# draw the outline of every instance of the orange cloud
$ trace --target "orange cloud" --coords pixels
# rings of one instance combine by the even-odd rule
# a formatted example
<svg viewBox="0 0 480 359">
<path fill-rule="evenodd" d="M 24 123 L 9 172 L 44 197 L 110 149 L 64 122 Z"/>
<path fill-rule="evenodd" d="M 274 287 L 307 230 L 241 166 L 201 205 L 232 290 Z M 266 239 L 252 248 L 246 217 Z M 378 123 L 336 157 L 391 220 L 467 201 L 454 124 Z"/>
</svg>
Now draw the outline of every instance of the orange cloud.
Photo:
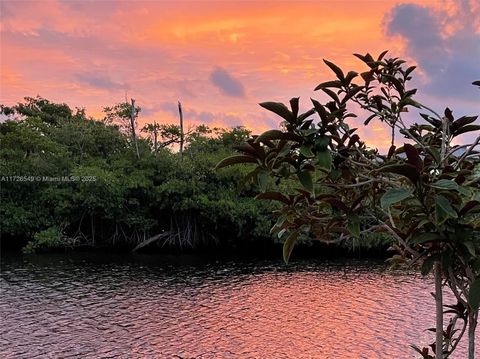
<svg viewBox="0 0 480 359">
<path fill-rule="evenodd" d="M 332 77 L 330 71 L 323 63 L 321 58 L 327 58 L 346 68 L 362 68 L 360 62 L 350 55 L 355 52 L 379 53 L 388 47 L 393 53 L 407 55 L 404 41 L 386 38 L 384 18 L 398 1 L 392 0 L 370 2 L 351 1 L 265 2 L 242 1 L 214 2 L 196 1 L 160 2 L 144 1 L 126 2 L 61 1 L 23 2 L 8 0 L 2 2 L 1 45 L 2 82 L 0 101 L 11 105 L 26 96 L 41 95 L 51 100 L 86 107 L 89 113 L 100 116 L 102 107 L 123 101 L 126 96 L 135 98 L 144 111 L 142 121 L 176 122 L 178 116 L 160 107 L 164 103 L 176 103 L 179 99 L 190 111 L 185 120 L 197 123 L 206 119 L 217 126 L 245 125 L 257 132 L 279 124 L 280 120 L 259 107 L 257 103 L 265 101 L 287 101 L 292 97 L 301 96 L 303 106 L 310 106 L 308 97 L 319 97 L 311 90 L 319 83 Z M 383 134 L 379 137 L 378 130 L 364 133 L 374 145 L 384 146 Z M 216 69 L 222 69 L 224 77 L 215 83 L 211 78 Z M 431 0 L 413 2 L 431 6 Z"/>
</svg>

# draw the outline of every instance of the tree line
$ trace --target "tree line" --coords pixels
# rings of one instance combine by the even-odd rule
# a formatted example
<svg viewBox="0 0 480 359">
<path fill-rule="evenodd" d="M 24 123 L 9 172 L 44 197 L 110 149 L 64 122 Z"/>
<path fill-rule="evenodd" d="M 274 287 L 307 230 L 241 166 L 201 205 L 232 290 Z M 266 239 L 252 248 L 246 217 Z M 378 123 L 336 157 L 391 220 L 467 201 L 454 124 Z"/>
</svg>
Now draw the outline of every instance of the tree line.
<svg viewBox="0 0 480 359">
<path fill-rule="evenodd" d="M 247 168 L 218 172 L 214 170 L 215 163 L 233 152 L 233 146 L 240 144 L 250 136 L 250 131 L 242 127 L 227 129 L 199 125 L 185 130 L 174 124 L 149 123 L 138 131 L 137 124 L 140 107 L 126 102 L 105 108 L 105 118 L 98 120 L 88 117 L 83 109 L 72 110 L 68 105 L 53 103 L 41 97 L 28 98 L 14 106 L 1 106 L 3 120 L 0 124 L 0 160 L 0 211 L 2 246 L 21 248 L 28 252 L 74 247 L 112 247 L 131 249 L 155 237 L 156 246 L 175 249 L 232 248 L 245 244 L 271 242 L 270 228 L 272 219 L 268 206 L 253 199 L 257 192 L 254 185 L 242 182 Z M 177 150 L 181 140 L 184 147 L 182 154 Z"/>
</svg>

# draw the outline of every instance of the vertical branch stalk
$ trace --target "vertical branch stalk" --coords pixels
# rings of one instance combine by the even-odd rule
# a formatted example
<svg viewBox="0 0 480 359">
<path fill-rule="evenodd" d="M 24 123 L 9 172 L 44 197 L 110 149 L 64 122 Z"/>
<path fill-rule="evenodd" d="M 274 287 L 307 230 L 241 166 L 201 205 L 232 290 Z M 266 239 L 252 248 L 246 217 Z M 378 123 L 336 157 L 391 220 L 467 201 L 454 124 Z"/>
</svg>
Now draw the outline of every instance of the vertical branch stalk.
<svg viewBox="0 0 480 359">
<path fill-rule="evenodd" d="M 468 338 L 469 342 L 468 351 L 468 358 L 470 359 L 474 359 L 475 357 L 475 333 L 478 322 L 478 312 L 470 311 L 468 318 L 469 325 L 468 332 Z"/>
<path fill-rule="evenodd" d="M 435 261 L 435 291 L 436 313 L 436 359 L 443 359 L 443 304 L 442 281 L 442 267 L 440 261 Z M 447 149 L 448 131 L 448 120 L 445 116 L 442 119 L 442 131 L 441 154 L 441 167 L 445 166 Z"/>
<path fill-rule="evenodd" d="M 131 102 L 131 108 L 130 121 L 132 136 L 133 141 L 135 146 L 137 159 L 140 159 L 139 149 L 138 146 L 137 139 L 135 131 L 135 101 L 132 97 Z"/>
<path fill-rule="evenodd" d="M 442 281 L 442 267 L 440 262 L 436 260 L 434 269 L 435 281 L 435 292 L 436 314 L 436 346 L 435 344 L 436 359 L 443 359 L 443 304 Z"/>
<path fill-rule="evenodd" d="M 154 121 L 154 129 L 153 127 L 154 135 L 154 154 L 155 158 L 157 156 L 158 146 L 158 127 L 156 123 L 156 121 Z"/>
<path fill-rule="evenodd" d="M 180 119 L 180 154 L 183 159 L 184 136 L 183 123 L 183 117 L 182 106 L 180 102 L 178 102 L 179 115 Z"/>
</svg>

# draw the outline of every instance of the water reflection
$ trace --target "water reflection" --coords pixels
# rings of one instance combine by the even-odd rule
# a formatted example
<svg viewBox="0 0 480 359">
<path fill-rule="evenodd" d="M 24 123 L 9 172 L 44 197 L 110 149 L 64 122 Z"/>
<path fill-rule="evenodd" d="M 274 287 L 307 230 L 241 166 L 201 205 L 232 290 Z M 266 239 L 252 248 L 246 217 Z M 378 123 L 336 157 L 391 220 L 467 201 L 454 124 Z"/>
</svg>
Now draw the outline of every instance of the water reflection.
<svg viewBox="0 0 480 359">
<path fill-rule="evenodd" d="M 413 358 L 410 343 L 424 344 L 432 337 L 425 330 L 433 321 L 433 303 L 429 292 L 432 282 L 411 274 L 385 272 L 384 265 L 377 263 L 346 263 L 304 261 L 285 267 L 280 260 L 247 262 L 211 260 L 193 257 L 152 257 L 58 256 L 50 255 L 2 260 L 0 315 L 2 320 L 0 331 L 1 358 L 69 357 L 88 358 L 361 358 Z M 457 358 L 466 357 L 464 351 Z"/>
</svg>

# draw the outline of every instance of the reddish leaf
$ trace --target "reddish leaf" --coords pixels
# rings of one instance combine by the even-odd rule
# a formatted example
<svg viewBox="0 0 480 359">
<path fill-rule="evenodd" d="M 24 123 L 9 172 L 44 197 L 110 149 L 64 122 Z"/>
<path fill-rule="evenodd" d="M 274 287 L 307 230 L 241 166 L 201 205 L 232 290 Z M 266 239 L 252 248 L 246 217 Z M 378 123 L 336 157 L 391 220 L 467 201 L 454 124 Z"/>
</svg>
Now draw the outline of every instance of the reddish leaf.
<svg viewBox="0 0 480 359">
<path fill-rule="evenodd" d="M 336 198 L 330 197 L 332 198 L 327 198 L 323 201 L 328 203 L 334 207 L 335 207 L 342 210 L 343 212 L 348 213 L 349 213 L 349 208 L 340 200 Z"/>
<path fill-rule="evenodd" d="M 242 152 L 245 154 L 254 156 L 263 160 L 265 157 L 265 153 L 263 149 L 264 148 L 255 148 L 251 146 L 251 145 L 247 143 L 247 144 L 236 145 L 232 147 L 240 152 Z"/>
<path fill-rule="evenodd" d="M 480 125 L 468 125 L 464 126 L 455 131 L 454 135 L 456 136 L 461 134 L 473 131 L 479 131 L 480 129 Z"/>
<path fill-rule="evenodd" d="M 254 158 L 250 156 L 242 155 L 236 155 L 225 158 L 216 165 L 215 169 L 217 169 L 229 166 L 234 164 L 245 163 L 257 163 L 258 165 L 258 161 Z"/>
<path fill-rule="evenodd" d="M 415 184 L 418 180 L 419 178 L 419 174 L 416 167 L 408 163 L 407 163 L 399 165 L 397 164 L 385 166 L 379 170 L 382 172 L 393 173 L 398 174 L 407 177 L 411 182 Z"/>
<path fill-rule="evenodd" d="M 446 118 L 451 122 L 455 121 L 454 120 L 454 118 L 451 110 L 447 107 L 444 112 Z"/>
<path fill-rule="evenodd" d="M 367 126 L 372 119 L 377 115 L 374 114 L 370 116 L 364 121 L 364 125 Z"/>
<path fill-rule="evenodd" d="M 333 80 L 335 81 L 328 81 L 320 84 L 313 90 L 318 91 L 316 90 L 332 87 L 337 88 L 341 88 L 342 86 L 342 82 L 337 80 Z"/>
<path fill-rule="evenodd" d="M 360 137 L 356 134 L 354 134 L 350 139 L 347 147 L 349 148 L 357 142 L 359 141 Z"/>
<path fill-rule="evenodd" d="M 334 72 L 339 80 L 343 82 L 345 79 L 345 77 L 342 70 L 336 65 L 333 63 L 329 61 L 324 59 L 324 63 Z"/>
<path fill-rule="evenodd" d="M 302 140 L 301 137 L 292 133 L 286 132 L 285 133 L 279 130 L 270 130 L 263 133 L 255 139 L 255 143 L 264 142 L 264 141 L 279 140 L 284 139 L 299 142 Z"/>
<path fill-rule="evenodd" d="M 349 71 L 345 77 L 345 79 L 348 85 L 349 84 L 350 84 L 353 79 L 358 76 L 358 73 L 354 71 Z"/>
<path fill-rule="evenodd" d="M 357 86 L 349 91 L 342 100 L 341 102 L 342 104 L 346 104 L 349 99 L 353 97 L 357 94 L 362 90 L 364 89 L 364 86 Z"/>
<path fill-rule="evenodd" d="M 312 102 L 316 111 L 319 115 L 321 119 L 324 126 L 328 124 L 328 114 L 323 106 L 317 101 L 313 99 L 311 99 Z"/>
<path fill-rule="evenodd" d="M 331 97 L 336 103 L 340 103 L 340 101 L 338 95 L 333 91 L 327 88 L 321 88 L 321 90 Z"/>
<path fill-rule="evenodd" d="M 270 111 L 275 113 L 286 120 L 287 121 L 291 123 L 294 122 L 293 114 L 292 113 L 283 103 L 271 102 L 265 102 L 258 104 L 262 107 Z"/>
<path fill-rule="evenodd" d="M 423 169 L 424 165 L 422 160 L 419 155 L 418 151 L 414 146 L 409 144 L 405 144 L 404 147 L 407 157 L 408 161 L 407 162 L 413 165 L 420 173 Z"/>
<path fill-rule="evenodd" d="M 373 80 L 374 75 L 373 71 L 367 71 L 360 74 L 360 75 L 362 78 L 367 84 Z"/>
<path fill-rule="evenodd" d="M 388 50 L 383 51 L 379 56 L 378 55 L 377 61 L 381 61 L 383 58 L 388 52 Z"/>
<path fill-rule="evenodd" d="M 296 119 L 298 115 L 299 107 L 299 99 L 297 96 L 296 98 L 292 98 L 290 101 L 290 105 L 292 110 L 293 119 Z"/>
<path fill-rule="evenodd" d="M 412 66 L 408 68 L 405 71 L 405 75 L 406 77 L 416 69 L 416 66 Z"/>
<path fill-rule="evenodd" d="M 480 206 L 480 202 L 476 200 L 474 200 L 467 202 L 461 209 L 459 212 L 460 216 L 464 215 L 473 209 L 478 206 Z"/>
<path fill-rule="evenodd" d="M 458 129 L 464 126 L 472 123 L 476 121 L 478 117 L 479 116 L 465 116 L 458 118 L 451 126 L 451 131 L 455 133 Z"/>
<path fill-rule="evenodd" d="M 290 202 L 289 198 L 278 192 L 266 192 L 258 194 L 255 198 L 257 199 L 272 200 L 273 200 L 281 202 L 287 205 L 289 205 L 291 204 L 291 200 Z"/>
<path fill-rule="evenodd" d="M 389 160 L 392 157 L 395 151 L 396 147 L 395 145 L 391 145 L 388 152 L 387 157 Z"/>
</svg>

